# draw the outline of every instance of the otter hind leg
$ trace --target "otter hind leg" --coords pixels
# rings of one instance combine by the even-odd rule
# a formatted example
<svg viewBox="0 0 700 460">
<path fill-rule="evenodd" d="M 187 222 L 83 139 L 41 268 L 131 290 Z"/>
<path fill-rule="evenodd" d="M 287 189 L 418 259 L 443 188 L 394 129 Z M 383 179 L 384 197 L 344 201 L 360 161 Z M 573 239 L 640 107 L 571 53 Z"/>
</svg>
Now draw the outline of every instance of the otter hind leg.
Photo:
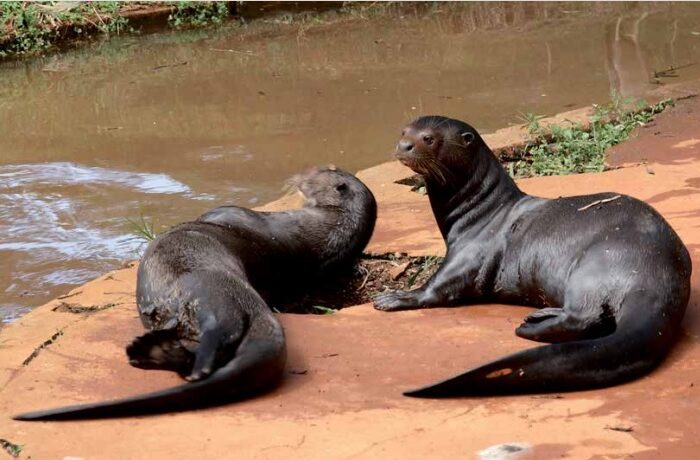
<svg viewBox="0 0 700 460">
<path fill-rule="evenodd" d="M 144 369 L 157 369 L 174 371 L 182 375 L 186 375 L 191 371 L 194 360 L 194 355 L 184 347 L 179 338 L 176 330 L 172 329 L 166 330 L 153 330 L 133 340 L 131 344 L 127 346 L 126 351 L 129 361 L 132 366 Z"/>
<path fill-rule="evenodd" d="M 191 373 L 185 379 L 189 381 L 196 381 L 205 378 L 211 374 L 215 369 L 222 346 L 226 335 L 225 332 L 218 328 L 202 331 L 200 339 Z"/>
<path fill-rule="evenodd" d="M 595 307 L 585 306 L 573 307 L 569 304 L 565 304 L 563 308 L 544 308 L 534 312 L 526 317 L 523 322 L 515 331 L 518 336 L 535 341 L 553 343 L 587 339 L 604 336 L 612 332 L 615 328 L 615 321 L 610 312 L 610 308 L 606 303 Z"/>
<path fill-rule="evenodd" d="M 249 328 L 248 316 L 239 310 L 236 315 L 231 315 L 224 320 L 217 319 L 215 315 L 208 313 L 205 318 L 200 318 L 200 323 L 202 327 L 191 373 L 185 378 L 189 381 L 196 381 L 206 378 L 218 368 L 227 364 L 235 355 L 239 345 Z"/>
</svg>

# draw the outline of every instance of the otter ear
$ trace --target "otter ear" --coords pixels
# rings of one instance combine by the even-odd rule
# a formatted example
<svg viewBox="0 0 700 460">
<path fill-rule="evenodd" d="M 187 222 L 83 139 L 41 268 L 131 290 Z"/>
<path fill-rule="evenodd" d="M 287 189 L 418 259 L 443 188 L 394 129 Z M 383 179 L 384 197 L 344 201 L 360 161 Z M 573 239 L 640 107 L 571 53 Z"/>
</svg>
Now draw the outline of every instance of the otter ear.
<svg viewBox="0 0 700 460">
<path fill-rule="evenodd" d="M 475 137 L 473 133 L 468 131 L 465 131 L 460 134 L 463 139 L 465 143 L 465 146 L 467 146 L 473 141 Z"/>
</svg>

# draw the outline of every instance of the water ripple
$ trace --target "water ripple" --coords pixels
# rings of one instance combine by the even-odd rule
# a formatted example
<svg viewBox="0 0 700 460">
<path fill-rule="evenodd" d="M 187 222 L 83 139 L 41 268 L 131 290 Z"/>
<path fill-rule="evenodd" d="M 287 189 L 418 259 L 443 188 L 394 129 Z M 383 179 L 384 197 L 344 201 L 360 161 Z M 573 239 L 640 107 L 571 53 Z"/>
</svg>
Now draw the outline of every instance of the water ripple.
<svg viewBox="0 0 700 460">
<path fill-rule="evenodd" d="M 55 162 L 42 164 L 0 165 L 0 255 L 3 261 L 3 271 L 0 275 L 0 292 L 4 292 L 0 302 L 0 317 L 2 321 L 11 321 L 27 312 L 25 301 L 34 304 L 48 300 L 47 296 L 59 287 L 80 284 L 118 266 L 123 260 L 138 258 L 146 243 L 140 238 L 129 233 L 124 218 L 133 214 L 141 204 L 161 200 L 157 197 L 146 197 L 152 194 L 178 195 L 185 200 L 205 200 L 214 198 L 206 194 L 195 194 L 191 188 L 165 174 L 142 173 L 83 166 L 68 162 Z"/>
<path fill-rule="evenodd" d="M 44 163 L 0 166 L 0 189 L 8 189 L 21 187 L 29 185 L 78 185 L 82 184 L 103 185 L 112 185 L 130 188 L 144 193 L 179 194 L 193 195 L 191 189 L 186 185 L 165 174 L 153 173 L 141 173 L 115 170 L 99 167 L 89 167 L 67 162 L 54 162 L 50 163 Z"/>
</svg>

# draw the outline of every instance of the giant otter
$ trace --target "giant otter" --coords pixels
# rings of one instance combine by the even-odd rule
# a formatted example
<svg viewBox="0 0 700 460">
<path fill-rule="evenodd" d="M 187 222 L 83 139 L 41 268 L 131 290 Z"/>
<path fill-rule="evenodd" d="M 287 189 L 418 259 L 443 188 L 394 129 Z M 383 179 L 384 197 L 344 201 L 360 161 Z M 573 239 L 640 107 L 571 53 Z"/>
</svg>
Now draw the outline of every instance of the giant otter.
<svg viewBox="0 0 700 460">
<path fill-rule="evenodd" d="M 375 297 L 375 308 L 386 311 L 444 306 L 488 301 L 541 307 L 528 316 L 516 330 L 517 336 L 552 344 L 521 351 L 436 384 L 404 394 L 421 397 L 563 391 L 607 386 L 627 381 L 650 371 L 666 356 L 677 335 L 689 300 L 691 263 L 686 247 L 665 220 L 650 206 L 629 196 L 607 193 L 552 199 L 532 197 L 519 190 L 474 128 L 462 121 L 436 116 L 419 117 L 404 128 L 395 155 L 399 160 L 424 177 L 431 207 L 447 247 L 446 257 L 438 270 L 420 289 L 385 293 Z"/>
<path fill-rule="evenodd" d="M 175 370 L 191 382 L 172 388 L 118 400 L 79 405 L 16 415 L 16 420 L 51 420 L 123 416 L 177 410 L 241 398 L 271 388 L 281 379 L 287 357 L 283 329 L 269 307 L 270 299 L 278 298 L 280 292 L 293 285 L 309 287 L 317 277 L 348 265 L 359 255 L 370 239 L 376 219 L 376 202 L 366 185 L 350 174 L 332 167 L 316 169 L 297 179 L 299 190 L 305 198 L 303 209 L 283 212 L 258 212 L 233 206 L 220 207 L 201 216 L 197 221 L 181 224 L 162 234 L 149 244 L 138 269 L 136 298 L 141 319 L 149 332 L 133 341 L 127 348 L 130 363 L 137 367 Z"/>
</svg>

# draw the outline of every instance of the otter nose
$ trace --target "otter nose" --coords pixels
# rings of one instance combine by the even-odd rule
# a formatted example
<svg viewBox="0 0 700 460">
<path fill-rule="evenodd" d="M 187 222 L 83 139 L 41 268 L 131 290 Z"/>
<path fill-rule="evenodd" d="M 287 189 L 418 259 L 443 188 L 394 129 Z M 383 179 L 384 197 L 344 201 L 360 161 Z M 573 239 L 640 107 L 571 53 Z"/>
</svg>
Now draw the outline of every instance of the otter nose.
<svg viewBox="0 0 700 460">
<path fill-rule="evenodd" d="M 401 151 L 405 152 L 409 152 L 413 149 L 414 145 L 414 143 L 408 140 L 404 139 L 403 139 L 399 141 L 398 146 L 398 150 Z"/>
</svg>

